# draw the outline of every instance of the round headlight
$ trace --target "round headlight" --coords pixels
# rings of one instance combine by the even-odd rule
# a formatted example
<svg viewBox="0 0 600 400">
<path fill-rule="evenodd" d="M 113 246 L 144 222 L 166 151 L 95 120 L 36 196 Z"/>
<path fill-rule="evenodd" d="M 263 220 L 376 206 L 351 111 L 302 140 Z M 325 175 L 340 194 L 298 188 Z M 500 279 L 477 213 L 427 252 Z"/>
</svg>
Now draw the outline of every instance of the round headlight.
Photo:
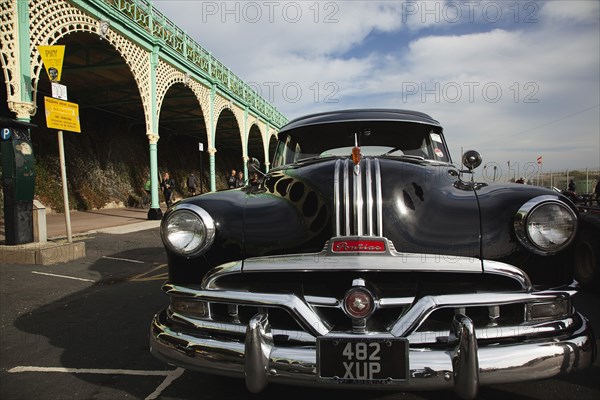
<svg viewBox="0 0 600 400">
<path fill-rule="evenodd" d="M 515 231 L 520 242 L 530 250 L 538 254 L 545 255 L 553 254 L 563 249 L 569 245 L 575 236 L 577 228 L 577 217 L 573 210 L 566 204 L 560 201 L 555 196 L 539 196 L 529 201 L 521 207 L 515 218 Z"/>
<path fill-rule="evenodd" d="M 178 204 L 166 215 L 161 224 L 161 236 L 164 243 L 170 250 L 181 255 L 188 256 L 193 256 L 201 254 L 209 248 L 213 241 L 215 233 L 214 222 L 208 213 L 200 207 L 190 204 Z"/>
</svg>

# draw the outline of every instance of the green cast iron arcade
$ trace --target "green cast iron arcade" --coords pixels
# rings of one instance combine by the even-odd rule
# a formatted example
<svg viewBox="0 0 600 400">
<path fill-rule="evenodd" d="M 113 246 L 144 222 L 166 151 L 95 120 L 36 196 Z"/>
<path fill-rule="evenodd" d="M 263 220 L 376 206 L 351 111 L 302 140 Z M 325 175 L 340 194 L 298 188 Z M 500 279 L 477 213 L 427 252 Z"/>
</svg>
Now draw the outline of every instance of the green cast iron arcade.
<svg viewBox="0 0 600 400">
<path fill-rule="evenodd" d="M 193 93 L 197 106 L 195 111 L 206 135 L 205 148 L 209 154 L 210 190 L 216 191 L 215 167 L 217 130 L 217 123 L 226 116 L 239 136 L 245 175 L 249 144 L 257 151 L 256 144 L 249 143 L 250 132 L 260 136 L 265 167 L 269 169 L 269 141 L 287 121 L 281 113 L 177 26 L 152 6 L 150 0 L 10 0 L 0 2 L 1 56 L 7 90 L 8 108 L 17 121 L 29 122 L 37 111 L 36 96 L 41 75 L 45 73 L 37 46 L 62 44 L 69 34 L 86 33 L 102 40 L 118 53 L 135 81 L 134 97 L 141 100 L 145 122 L 145 133 L 148 139 L 151 183 L 151 208 L 148 218 L 160 218 L 158 187 L 158 159 L 159 122 L 162 128 L 161 108 L 168 90 L 175 86 L 182 86 Z"/>
</svg>

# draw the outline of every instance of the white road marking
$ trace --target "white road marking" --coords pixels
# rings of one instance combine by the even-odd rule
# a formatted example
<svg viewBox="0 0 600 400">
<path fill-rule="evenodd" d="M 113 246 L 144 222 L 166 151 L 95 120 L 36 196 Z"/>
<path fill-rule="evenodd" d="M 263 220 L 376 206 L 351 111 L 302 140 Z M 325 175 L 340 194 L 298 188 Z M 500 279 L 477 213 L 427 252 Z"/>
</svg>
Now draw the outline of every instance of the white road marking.
<svg viewBox="0 0 600 400">
<path fill-rule="evenodd" d="M 170 371 L 169 375 L 165 379 L 156 389 L 156 390 L 145 398 L 145 400 L 152 400 L 157 399 L 160 395 L 172 382 L 178 378 L 183 374 L 184 370 L 183 368 L 177 368 L 177 369 Z"/>
<path fill-rule="evenodd" d="M 107 256 L 102 256 L 102 258 L 114 260 L 124 261 L 136 263 L 144 263 L 144 261 L 130 259 L 113 257 Z"/>
<path fill-rule="evenodd" d="M 142 376 L 166 376 L 165 380 L 157 387 L 155 391 L 146 397 L 145 400 L 152 400 L 157 399 L 160 395 L 169 385 L 183 374 L 184 370 L 183 368 L 178 368 L 174 370 L 157 371 L 145 370 L 104 369 L 76 368 L 52 367 L 17 366 L 7 371 L 9 373 L 38 372 L 55 372 L 77 374 L 79 373 L 92 374 L 125 375 Z"/>
<path fill-rule="evenodd" d="M 37 271 L 32 271 L 33 274 L 37 274 L 42 275 L 57 277 L 69 279 L 83 281 L 95 283 L 95 281 L 93 280 L 68 276 L 55 274 L 39 272 Z"/>
</svg>

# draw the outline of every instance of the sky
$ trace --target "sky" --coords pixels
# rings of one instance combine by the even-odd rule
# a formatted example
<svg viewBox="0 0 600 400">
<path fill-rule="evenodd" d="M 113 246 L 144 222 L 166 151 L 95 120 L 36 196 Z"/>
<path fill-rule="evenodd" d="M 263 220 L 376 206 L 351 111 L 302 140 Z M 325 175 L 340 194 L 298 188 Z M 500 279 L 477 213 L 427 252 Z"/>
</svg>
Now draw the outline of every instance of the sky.
<svg viewBox="0 0 600 400">
<path fill-rule="evenodd" d="M 425 112 L 441 123 L 454 163 L 460 162 L 461 150 L 475 149 L 481 153 L 485 164 L 497 166 L 498 178 L 527 175 L 541 168 L 542 172 L 600 168 L 600 0 L 504 1 L 314 1 L 239 1 L 153 0 L 154 6 L 272 104 L 290 120 L 303 115 L 330 110 L 358 108 L 399 108 Z"/>
</svg>

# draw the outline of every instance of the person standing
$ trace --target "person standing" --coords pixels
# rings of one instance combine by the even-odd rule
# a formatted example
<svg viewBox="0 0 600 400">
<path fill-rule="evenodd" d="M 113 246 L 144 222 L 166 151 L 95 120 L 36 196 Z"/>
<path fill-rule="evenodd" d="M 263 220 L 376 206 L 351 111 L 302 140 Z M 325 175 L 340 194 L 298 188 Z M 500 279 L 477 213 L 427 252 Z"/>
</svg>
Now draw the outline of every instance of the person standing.
<svg viewBox="0 0 600 400">
<path fill-rule="evenodd" d="M 236 171 L 237 170 L 233 169 L 231 170 L 231 174 L 227 179 L 228 188 L 231 189 L 236 188 L 236 182 L 237 180 Z"/>
<path fill-rule="evenodd" d="M 164 172 L 163 179 L 161 183 L 161 187 L 162 187 L 165 200 L 167 207 L 170 207 L 172 203 L 172 196 L 175 184 L 174 180 L 171 178 L 168 172 Z"/>
<path fill-rule="evenodd" d="M 240 170 L 237 174 L 237 178 L 236 180 L 235 187 L 237 188 L 245 186 L 244 173 L 241 171 Z"/>
<path fill-rule="evenodd" d="M 192 173 L 188 176 L 187 181 L 187 187 L 190 194 L 190 195 L 194 196 L 196 195 L 196 191 L 197 183 L 195 175 Z"/>
<path fill-rule="evenodd" d="M 576 193 L 576 185 L 573 179 L 570 179 L 568 185 L 568 191 L 575 193 Z"/>
<path fill-rule="evenodd" d="M 252 177 L 249 182 L 250 185 L 253 186 L 258 186 L 261 184 L 261 180 L 259 177 L 257 172 L 252 173 Z"/>
</svg>

